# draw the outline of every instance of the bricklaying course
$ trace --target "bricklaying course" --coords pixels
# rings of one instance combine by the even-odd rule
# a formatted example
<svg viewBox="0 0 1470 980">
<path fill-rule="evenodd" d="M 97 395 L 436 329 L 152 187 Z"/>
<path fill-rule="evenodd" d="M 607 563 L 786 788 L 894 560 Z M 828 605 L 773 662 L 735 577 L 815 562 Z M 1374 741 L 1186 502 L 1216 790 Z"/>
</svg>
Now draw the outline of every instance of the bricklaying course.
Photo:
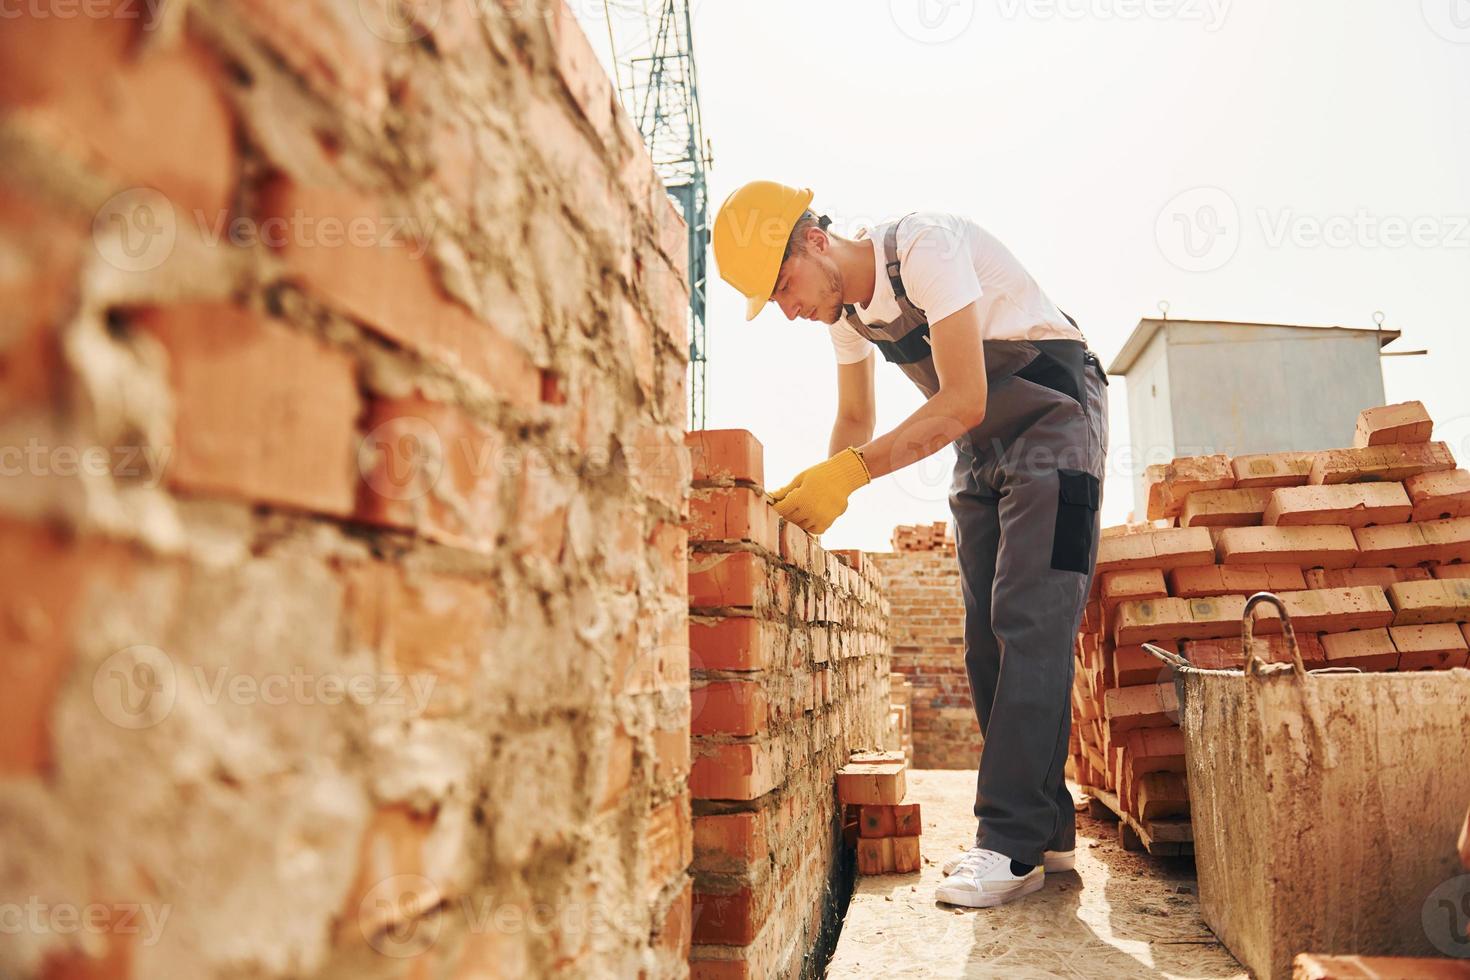
<svg viewBox="0 0 1470 980">
<path fill-rule="evenodd" d="M 1089 454 L 1050 466 L 1045 513 L 1000 517 L 1046 527 L 1045 543 L 1004 543 L 976 463 L 955 523 L 895 512 L 889 550 L 824 547 L 819 537 L 898 449 L 852 445 L 779 487 L 755 433 L 704 425 L 704 234 L 689 185 L 670 184 L 659 145 L 588 37 L 588 12 L 558 0 L 418 3 L 389 0 L 96 0 L 81 17 L 35 0 L 0 18 L 0 978 L 7 980 L 658 978 L 753 980 L 847 976 L 1463 977 L 1470 904 L 1470 779 L 1462 759 L 1470 710 L 1470 479 L 1419 402 L 1367 407 L 1352 448 L 1180 458 L 1149 470 L 1143 519 L 1099 527 L 1108 377 L 1071 336 L 984 345 L 996 392 L 1029 392 Z M 713 231 L 722 277 L 751 303 L 803 312 L 781 270 L 794 233 L 827 235 L 791 188 L 760 181 L 739 191 L 779 201 L 774 263 L 733 258 L 728 220 Z M 1047 776 L 1056 793 L 1024 800 L 1058 827 L 1027 861 L 983 848 L 976 822 L 994 818 L 1009 763 Z M 895 321 L 853 328 L 922 387 L 934 380 L 929 325 L 889 263 Z M 1352 827 L 1348 814 L 1404 844 L 1379 868 L 1355 846 L 1333 851 L 1312 830 Z M 988 551 L 1009 561 L 991 617 L 973 615 L 976 574 L 962 559 Z M 1006 413 L 995 407 L 932 444 L 974 454 Z M 1054 609 L 1001 601 L 1042 580 L 1057 584 Z M 1047 632 L 1061 669 L 1041 669 L 1017 637 Z M 1398 911 L 1359 914 L 1357 882 Z M 1274 608 L 1246 609 L 1256 592 L 1279 595 L 1296 643 Z M 1353 884 L 1299 858 L 1334 856 Z M 1371 698 L 1305 684 L 1372 683 Z M 985 893 L 989 872 L 1026 890 Z M 1223 848 L 1260 860 L 1224 867 Z"/>
</svg>

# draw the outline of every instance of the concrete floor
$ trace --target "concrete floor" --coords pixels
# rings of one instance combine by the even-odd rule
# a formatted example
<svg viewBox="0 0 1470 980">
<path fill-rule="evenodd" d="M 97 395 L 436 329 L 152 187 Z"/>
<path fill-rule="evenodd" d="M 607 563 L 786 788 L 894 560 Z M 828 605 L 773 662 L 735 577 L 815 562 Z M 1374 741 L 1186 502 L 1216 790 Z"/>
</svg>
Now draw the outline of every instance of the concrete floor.
<svg viewBox="0 0 1470 980">
<path fill-rule="evenodd" d="M 933 896 L 943 862 L 974 839 L 973 801 L 975 774 L 971 771 L 909 770 L 907 801 L 922 804 L 924 865 L 920 874 L 860 877 L 827 976 L 833 978 L 1084 978 L 1210 978 L 1243 978 L 1248 975 L 1206 928 L 1199 915 L 1193 866 L 1189 859 L 1157 858 L 1121 850 L 1115 824 L 1078 814 L 1077 873 L 1049 875 L 1044 890 L 998 909 L 959 909 L 937 903 Z"/>
</svg>

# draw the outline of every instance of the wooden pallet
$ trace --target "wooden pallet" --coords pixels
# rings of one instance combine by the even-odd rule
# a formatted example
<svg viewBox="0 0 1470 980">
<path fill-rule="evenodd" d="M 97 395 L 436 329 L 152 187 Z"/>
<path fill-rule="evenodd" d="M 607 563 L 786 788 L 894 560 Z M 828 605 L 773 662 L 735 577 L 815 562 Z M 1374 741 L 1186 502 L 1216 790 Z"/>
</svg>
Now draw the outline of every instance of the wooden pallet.
<svg viewBox="0 0 1470 980">
<path fill-rule="evenodd" d="M 1140 821 L 1125 812 L 1115 794 L 1104 789 L 1083 785 L 1081 790 L 1090 797 L 1089 814 L 1098 819 L 1114 819 L 1118 821 L 1120 842 L 1125 849 L 1132 851 L 1143 850 L 1153 856 L 1192 856 L 1194 852 L 1192 822 L 1186 819 L 1152 820 Z"/>
</svg>

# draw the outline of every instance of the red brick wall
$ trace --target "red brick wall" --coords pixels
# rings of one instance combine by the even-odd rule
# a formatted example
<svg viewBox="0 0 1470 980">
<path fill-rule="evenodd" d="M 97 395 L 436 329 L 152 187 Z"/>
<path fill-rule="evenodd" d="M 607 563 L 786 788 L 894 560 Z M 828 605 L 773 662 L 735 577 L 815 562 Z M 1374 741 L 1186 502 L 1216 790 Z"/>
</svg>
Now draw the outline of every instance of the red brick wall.
<svg viewBox="0 0 1470 980">
<path fill-rule="evenodd" d="M 813 976 L 821 969 L 853 871 L 843 860 L 834 775 L 853 751 L 881 747 L 888 711 L 887 605 L 875 567 L 858 557 L 827 554 L 802 530 L 782 520 L 765 500 L 762 448 L 748 432 L 710 431 L 690 434 L 695 481 L 689 524 L 690 570 L 694 844 L 693 976 L 702 980 Z"/>
<path fill-rule="evenodd" d="M 0 703 L 0 907 L 21 911 L 21 929 L 0 942 L 5 977 L 686 976 L 691 929 L 686 514 L 684 231 L 582 33 L 562 4 L 422 3 L 420 24 L 356 0 L 239 0 L 178 4 L 80 4 L 20 4 L 0 29 Z"/>
<path fill-rule="evenodd" d="M 952 543 L 930 550 L 908 550 L 868 555 L 881 571 L 891 609 L 892 669 L 906 677 L 912 685 L 910 713 L 914 769 L 972 769 L 978 766 L 982 742 L 965 671 L 963 634 L 964 612 L 958 565 Z"/>
</svg>

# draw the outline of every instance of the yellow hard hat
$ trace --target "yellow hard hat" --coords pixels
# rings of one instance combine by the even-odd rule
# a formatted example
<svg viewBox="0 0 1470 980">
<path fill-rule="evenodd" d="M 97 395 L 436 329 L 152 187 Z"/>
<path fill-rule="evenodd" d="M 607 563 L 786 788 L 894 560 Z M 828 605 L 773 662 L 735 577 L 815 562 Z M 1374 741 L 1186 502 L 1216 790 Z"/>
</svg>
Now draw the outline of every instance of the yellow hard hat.
<svg viewBox="0 0 1470 980">
<path fill-rule="evenodd" d="M 812 190 L 794 188 L 771 181 L 754 181 L 744 185 L 729 196 L 719 210 L 712 231 L 713 250 L 721 277 L 748 298 L 747 320 L 753 320 L 768 302 L 774 289 L 791 232 L 813 198 Z"/>
</svg>

